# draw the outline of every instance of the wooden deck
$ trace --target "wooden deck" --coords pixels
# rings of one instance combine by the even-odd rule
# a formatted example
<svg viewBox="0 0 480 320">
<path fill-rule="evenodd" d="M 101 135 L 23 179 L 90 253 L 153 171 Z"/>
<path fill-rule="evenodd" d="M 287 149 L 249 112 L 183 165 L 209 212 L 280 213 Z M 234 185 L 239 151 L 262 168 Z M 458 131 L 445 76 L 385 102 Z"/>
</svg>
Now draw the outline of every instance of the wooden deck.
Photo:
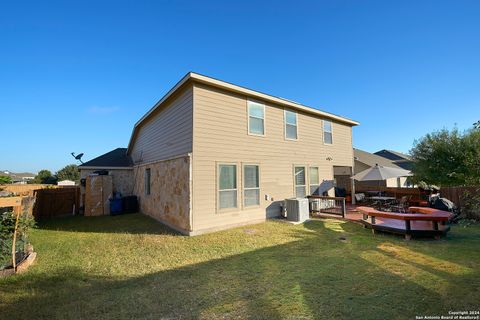
<svg viewBox="0 0 480 320">
<path fill-rule="evenodd" d="M 365 227 L 372 229 L 372 232 L 378 231 L 387 232 L 405 235 L 405 240 L 410 240 L 412 236 L 419 237 L 435 237 L 435 239 L 439 239 L 451 229 L 447 224 L 452 217 L 452 213 L 444 211 L 429 208 L 409 207 L 409 213 L 387 212 L 379 211 L 370 207 L 357 207 L 356 210 L 363 215 L 361 221 Z"/>
<path fill-rule="evenodd" d="M 378 231 L 404 235 L 408 241 L 412 236 L 417 237 L 433 237 L 438 240 L 441 236 L 446 234 L 451 228 L 447 225 L 438 225 L 438 230 L 435 230 L 434 227 L 433 222 L 429 221 L 410 221 L 410 230 L 407 230 L 406 226 L 404 221 L 397 220 L 393 219 L 383 218 L 377 218 L 375 224 L 373 224 L 369 221 L 361 219 L 360 222 L 367 228 L 372 229 L 372 232 Z"/>
<path fill-rule="evenodd" d="M 434 237 L 438 239 L 441 236 L 446 234 L 451 228 L 446 224 L 438 224 L 438 230 L 434 230 L 435 228 L 433 221 L 410 221 L 410 230 L 407 232 L 405 221 L 401 220 L 378 217 L 375 220 L 375 225 L 372 226 L 370 220 L 363 220 L 363 214 L 356 210 L 357 206 L 349 204 L 347 206 L 347 213 L 344 219 L 357 223 L 362 224 L 364 227 L 372 229 L 373 234 L 376 231 L 405 235 L 408 240 L 411 236 L 420 237 Z M 327 214 L 323 217 L 330 218 Z M 339 217 L 330 217 L 334 219 Z"/>
</svg>

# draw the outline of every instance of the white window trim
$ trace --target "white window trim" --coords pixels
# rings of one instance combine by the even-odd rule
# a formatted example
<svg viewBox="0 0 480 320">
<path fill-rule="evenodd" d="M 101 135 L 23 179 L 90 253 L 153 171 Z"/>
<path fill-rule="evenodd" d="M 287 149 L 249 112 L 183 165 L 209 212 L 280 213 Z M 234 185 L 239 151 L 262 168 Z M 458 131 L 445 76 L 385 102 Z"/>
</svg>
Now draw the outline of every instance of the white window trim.
<svg viewBox="0 0 480 320">
<path fill-rule="evenodd" d="M 298 113 L 287 109 L 284 109 L 284 138 L 285 140 L 294 141 L 298 141 L 298 119 Z M 287 122 L 286 113 L 289 112 L 290 112 L 295 114 L 296 122 L 295 126 L 296 128 L 296 138 L 288 138 L 287 135 Z"/>
<path fill-rule="evenodd" d="M 256 208 L 261 206 L 262 197 L 261 196 L 261 167 L 259 163 L 242 163 L 242 209 L 247 209 Z M 244 187 L 245 183 L 244 184 L 245 178 L 245 172 L 244 167 L 247 166 L 257 166 L 258 168 L 258 188 L 248 188 Z M 254 205 L 246 206 L 245 203 L 245 196 L 244 194 L 245 190 L 256 190 L 258 189 L 259 191 L 259 203 L 258 205 Z"/>
<path fill-rule="evenodd" d="M 247 100 L 247 134 L 253 136 L 265 137 L 266 135 L 266 111 L 265 104 L 255 101 L 251 100 Z M 263 108 L 263 119 L 258 117 L 252 116 L 254 118 L 263 120 L 263 134 L 251 133 L 250 130 L 250 122 L 249 105 L 251 103 L 255 103 L 253 104 L 261 105 Z"/>
<path fill-rule="evenodd" d="M 328 146 L 332 146 L 334 144 L 333 131 L 333 122 L 330 120 L 322 120 L 322 141 L 324 145 Z M 325 140 L 325 122 L 330 122 L 331 126 L 331 131 L 330 131 L 332 138 L 332 143 L 326 143 Z"/>
<path fill-rule="evenodd" d="M 294 164 L 293 167 L 293 193 L 294 197 L 297 197 L 296 190 L 297 187 L 301 187 L 303 186 L 305 189 L 305 194 L 307 197 L 308 193 L 307 186 L 309 186 L 309 178 L 307 174 L 307 172 L 304 173 L 305 177 L 305 185 L 298 185 L 296 183 L 295 168 L 299 167 L 303 167 L 305 172 L 307 169 L 308 167 L 308 165 L 298 164 Z"/>
<path fill-rule="evenodd" d="M 239 166 L 239 164 L 234 162 L 216 162 L 216 174 L 215 172 L 216 178 L 215 190 L 216 194 L 215 198 L 216 200 L 216 212 L 219 213 L 238 211 L 240 207 L 239 204 L 239 200 L 242 200 L 241 199 L 239 195 L 239 190 L 241 186 L 240 183 L 238 170 Z M 236 189 L 225 189 L 221 190 L 219 189 L 220 183 L 220 171 L 219 169 L 220 165 L 235 165 L 236 167 Z M 236 207 L 228 208 L 220 208 L 220 203 L 219 198 L 220 191 L 236 191 Z"/>
<path fill-rule="evenodd" d="M 320 173 L 319 166 L 313 165 L 311 166 L 309 166 L 309 174 L 308 178 L 309 186 L 308 194 L 311 195 L 312 195 L 311 191 L 311 187 L 314 186 L 319 186 L 320 184 Z M 310 171 L 312 168 L 316 168 L 317 169 L 318 177 L 318 183 L 316 184 L 312 184 Z"/>
</svg>

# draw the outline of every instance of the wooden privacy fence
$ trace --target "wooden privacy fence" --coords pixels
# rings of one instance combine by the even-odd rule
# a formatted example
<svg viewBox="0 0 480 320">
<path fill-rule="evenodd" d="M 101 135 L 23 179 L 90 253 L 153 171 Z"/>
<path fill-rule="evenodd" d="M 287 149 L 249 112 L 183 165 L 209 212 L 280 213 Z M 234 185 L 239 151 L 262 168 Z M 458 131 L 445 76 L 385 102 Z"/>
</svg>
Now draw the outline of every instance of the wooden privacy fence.
<svg viewBox="0 0 480 320">
<path fill-rule="evenodd" d="M 472 194 L 478 195 L 478 194 L 480 187 L 442 187 L 440 191 L 441 196 L 450 200 L 454 203 L 459 207 L 461 207 L 465 204 L 463 199 L 465 192 L 468 192 Z"/>
<path fill-rule="evenodd" d="M 33 201 L 34 201 L 33 194 L 29 194 L 31 195 L 25 196 L 0 197 L 0 208 L 9 208 L 11 207 L 13 212 L 16 214 L 24 213 L 24 210 L 27 215 L 31 215 L 32 213 Z"/>
<path fill-rule="evenodd" d="M 0 186 L 0 189 L 14 193 L 18 195 L 27 195 L 32 191 L 48 188 L 56 188 L 58 187 L 54 185 L 42 184 L 7 184 L 9 185 L 4 185 Z"/>
<path fill-rule="evenodd" d="M 416 199 L 423 199 L 427 201 L 428 197 L 427 193 L 423 192 L 417 188 L 402 188 L 380 187 L 379 186 L 371 187 L 363 186 L 356 188 L 356 193 L 363 193 L 374 190 L 375 191 L 379 191 L 385 193 L 390 196 L 394 196 L 397 198 L 404 196 L 411 196 Z M 463 199 L 464 193 L 468 191 L 473 194 L 478 194 L 479 187 L 441 187 L 440 192 L 441 197 L 447 198 L 460 208 L 463 204 Z"/>
<path fill-rule="evenodd" d="M 422 192 L 419 188 L 395 188 L 391 187 L 373 186 L 359 186 L 355 188 L 355 193 L 364 193 L 372 191 L 378 191 L 386 194 L 390 196 L 394 196 L 398 198 L 405 196 L 411 196 L 415 198 L 420 198 L 422 199 L 427 197 L 426 193 Z"/>
<path fill-rule="evenodd" d="M 80 188 L 77 186 L 69 186 L 59 187 L 54 185 L 36 184 L 27 184 L 25 185 L 2 185 L 1 189 L 12 192 L 20 196 L 27 196 L 35 198 L 35 204 L 31 212 L 35 218 L 45 218 L 78 213 L 80 204 Z M 22 197 L 8 197 L 1 200 L 7 203 L 8 201 L 8 207 L 13 207 L 15 212 L 22 207 L 13 203 Z"/>
<path fill-rule="evenodd" d="M 18 207 L 22 205 L 22 197 L 16 196 L 12 197 L 4 197 L 0 198 L 0 207 L 14 207 L 14 208 Z"/>
<path fill-rule="evenodd" d="M 35 190 L 34 192 L 36 199 L 35 205 L 33 209 L 33 214 L 35 218 L 47 218 L 65 215 L 77 214 L 78 212 L 80 200 L 80 189 L 77 185 L 73 187 L 68 187 L 48 189 L 43 189 Z"/>
</svg>

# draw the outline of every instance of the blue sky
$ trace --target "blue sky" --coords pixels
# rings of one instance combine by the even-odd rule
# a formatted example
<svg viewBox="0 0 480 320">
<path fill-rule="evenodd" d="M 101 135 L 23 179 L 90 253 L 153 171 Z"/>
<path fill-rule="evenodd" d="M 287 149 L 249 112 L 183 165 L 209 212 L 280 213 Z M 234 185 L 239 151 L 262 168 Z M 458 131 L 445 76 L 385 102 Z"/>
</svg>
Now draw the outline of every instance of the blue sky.
<svg viewBox="0 0 480 320">
<path fill-rule="evenodd" d="M 128 145 L 132 126 L 157 100 L 189 70 L 264 92 L 298 101 L 304 104 L 360 121 L 362 125 L 354 129 L 354 146 L 372 152 L 385 148 L 407 152 L 414 140 L 431 131 L 456 125 L 461 129 L 468 129 L 480 116 L 480 1 L 292 1 L 64 1 L 5 1 L 0 4 L 0 116 L 2 128 L 0 142 L 0 169 L 35 172 L 44 168 L 54 171 L 74 161 L 69 152 L 85 152 L 84 160 L 88 160 L 114 148 Z"/>
</svg>

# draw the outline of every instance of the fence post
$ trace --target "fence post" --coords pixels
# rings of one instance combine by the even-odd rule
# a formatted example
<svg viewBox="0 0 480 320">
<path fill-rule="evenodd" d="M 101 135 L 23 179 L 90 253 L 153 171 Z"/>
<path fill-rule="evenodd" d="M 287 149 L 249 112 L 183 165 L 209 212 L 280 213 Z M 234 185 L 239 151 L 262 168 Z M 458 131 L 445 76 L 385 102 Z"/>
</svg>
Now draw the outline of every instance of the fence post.
<svg viewBox="0 0 480 320">
<path fill-rule="evenodd" d="M 341 201 L 342 201 L 342 217 L 345 218 L 346 216 L 346 201 L 344 196 Z"/>
<path fill-rule="evenodd" d="M 12 242 L 12 263 L 13 271 L 16 272 L 16 243 L 17 233 L 19 221 L 20 210 L 15 213 L 15 221 L 13 237 Z"/>
</svg>

